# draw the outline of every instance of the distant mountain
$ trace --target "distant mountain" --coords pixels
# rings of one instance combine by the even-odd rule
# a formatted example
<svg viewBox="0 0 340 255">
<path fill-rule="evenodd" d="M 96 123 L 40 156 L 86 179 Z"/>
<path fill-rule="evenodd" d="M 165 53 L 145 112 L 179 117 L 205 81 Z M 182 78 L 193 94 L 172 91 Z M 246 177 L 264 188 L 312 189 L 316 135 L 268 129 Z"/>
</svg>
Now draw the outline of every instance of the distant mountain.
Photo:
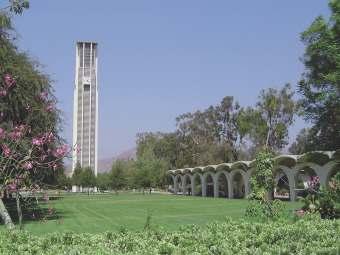
<svg viewBox="0 0 340 255">
<path fill-rule="evenodd" d="M 113 157 L 109 158 L 103 158 L 98 160 L 98 173 L 102 173 L 110 171 L 112 166 L 113 162 L 117 160 L 132 160 L 136 159 L 136 148 L 133 148 L 126 151 L 124 151 Z M 65 173 L 70 176 L 71 172 L 72 165 L 66 165 L 66 169 Z"/>
<path fill-rule="evenodd" d="M 99 159 L 98 162 L 98 172 L 101 173 L 107 172 L 111 170 L 112 165 L 114 161 L 119 160 L 132 160 L 136 159 L 136 148 L 132 148 L 132 149 L 125 151 L 124 151 L 116 156 L 109 158 Z"/>
</svg>

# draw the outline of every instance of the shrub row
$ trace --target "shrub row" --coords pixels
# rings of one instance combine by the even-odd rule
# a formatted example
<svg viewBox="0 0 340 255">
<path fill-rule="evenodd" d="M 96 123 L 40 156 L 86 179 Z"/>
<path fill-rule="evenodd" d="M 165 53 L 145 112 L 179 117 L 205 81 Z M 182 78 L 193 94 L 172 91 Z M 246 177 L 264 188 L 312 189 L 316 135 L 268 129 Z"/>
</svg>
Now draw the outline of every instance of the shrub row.
<svg viewBox="0 0 340 255">
<path fill-rule="evenodd" d="M 190 226 L 182 227 L 179 231 L 169 232 L 158 230 L 150 230 L 143 232 L 131 232 L 127 231 L 115 232 L 108 232 L 100 234 L 55 233 L 42 236 L 35 236 L 25 232 L 10 232 L 4 231 L 0 232 L 0 254 L 66 254 L 70 255 L 81 254 L 204 254 L 329 254 L 340 254 L 340 220 L 319 220 L 301 219 L 294 223 L 282 222 L 274 222 L 258 223 L 243 221 L 234 221 L 228 218 L 224 222 L 212 223 L 204 227 Z"/>
</svg>

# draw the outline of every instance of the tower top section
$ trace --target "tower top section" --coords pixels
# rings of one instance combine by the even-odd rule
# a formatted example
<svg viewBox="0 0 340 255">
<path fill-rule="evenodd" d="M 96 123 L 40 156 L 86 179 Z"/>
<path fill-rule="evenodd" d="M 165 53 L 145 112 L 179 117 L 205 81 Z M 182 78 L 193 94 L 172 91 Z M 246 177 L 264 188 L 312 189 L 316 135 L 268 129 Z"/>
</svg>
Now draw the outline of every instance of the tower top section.
<svg viewBox="0 0 340 255">
<path fill-rule="evenodd" d="M 93 41 L 77 41 L 76 43 L 77 45 L 82 44 L 91 44 L 98 45 L 98 43 Z"/>
</svg>

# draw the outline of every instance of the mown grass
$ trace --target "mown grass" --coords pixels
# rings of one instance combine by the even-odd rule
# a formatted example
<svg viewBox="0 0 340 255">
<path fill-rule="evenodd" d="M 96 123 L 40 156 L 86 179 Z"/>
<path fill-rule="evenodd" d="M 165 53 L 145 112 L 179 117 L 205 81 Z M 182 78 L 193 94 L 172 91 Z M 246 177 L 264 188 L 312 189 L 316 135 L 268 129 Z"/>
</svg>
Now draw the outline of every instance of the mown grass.
<svg viewBox="0 0 340 255">
<path fill-rule="evenodd" d="M 244 217 L 245 210 L 248 200 L 213 198 L 208 198 L 154 194 L 148 195 L 123 193 L 118 195 L 111 194 L 99 195 L 66 195 L 62 199 L 50 201 L 48 206 L 52 207 L 58 215 L 57 219 L 42 221 L 28 221 L 24 222 L 24 229 L 32 233 L 41 235 L 45 233 L 73 231 L 79 233 L 101 233 L 107 231 L 114 231 L 121 230 L 122 228 L 130 230 L 142 230 L 145 224 L 147 216 L 151 214 L 151 226 L 171 231 L 179 229 L 180 226 L 192 224 L 203 225 L 213 221 L 222 221 L 228 216 L 237 219 Z M 294 202 L 286 202 L 286 208 L 290 211 L 300 207 L 300 203 Z"/>
</svg>

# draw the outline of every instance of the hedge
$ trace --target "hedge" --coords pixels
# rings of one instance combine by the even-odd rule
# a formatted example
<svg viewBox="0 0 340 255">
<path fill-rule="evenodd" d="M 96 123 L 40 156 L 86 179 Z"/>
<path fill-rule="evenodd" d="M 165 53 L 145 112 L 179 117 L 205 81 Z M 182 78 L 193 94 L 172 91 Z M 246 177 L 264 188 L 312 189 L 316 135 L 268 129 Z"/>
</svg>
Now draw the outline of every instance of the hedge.
<svg viewBox="0 0 340 255">
<path fill-rule="evenodd" d="M 152 230 L 137 232 L 122 231 L 118 232 L 109 232 L 98 234 L 52 233 L 42 236 L 36 236 L 27 232 L 15 231 L 0 231 L 0 254 L 66 254 L 70 255 L 83 254 L 188 254 L 269 254 L 340 254 L 340 220 L 301 219 L 295 222 L 271 222 L 261 223 L 257 222 L 235 221 L 227 218 L 224 222 L 212 223 L 204 227 L 186 226 L 175 232 L 168 232 L 160 230 Z"/>
</svg>

